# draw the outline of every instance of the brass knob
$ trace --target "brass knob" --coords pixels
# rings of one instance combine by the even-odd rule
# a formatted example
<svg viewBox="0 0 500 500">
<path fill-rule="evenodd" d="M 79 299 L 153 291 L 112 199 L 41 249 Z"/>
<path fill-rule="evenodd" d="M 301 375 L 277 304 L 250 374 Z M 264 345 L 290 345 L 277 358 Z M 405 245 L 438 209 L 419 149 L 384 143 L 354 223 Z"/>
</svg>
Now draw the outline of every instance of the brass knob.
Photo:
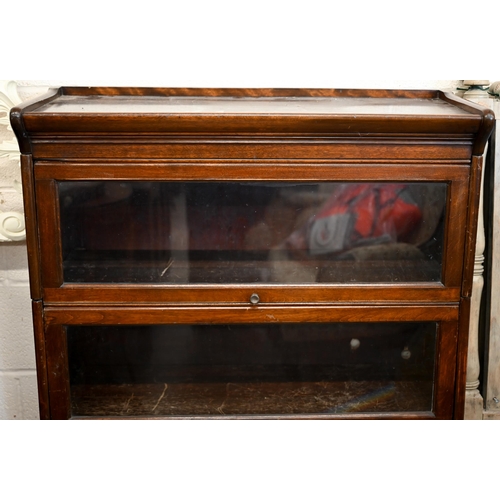
<svg viewBox="0 0 500 500">
<path fill-rule="evenodd" d="M 254 305 L 258 304 L 260 302 L 260 298 L 258 294 L 254 293 L 250 296 L 250 303 Z"/>
</svg>

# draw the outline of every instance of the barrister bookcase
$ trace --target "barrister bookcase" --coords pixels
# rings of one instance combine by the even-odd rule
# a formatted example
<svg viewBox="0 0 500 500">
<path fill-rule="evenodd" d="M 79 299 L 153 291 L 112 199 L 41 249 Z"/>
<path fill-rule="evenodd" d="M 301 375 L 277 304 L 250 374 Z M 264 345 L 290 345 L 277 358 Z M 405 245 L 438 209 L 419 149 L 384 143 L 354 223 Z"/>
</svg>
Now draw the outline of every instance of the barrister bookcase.
<svg viewBox="0 0 500 500">
<path fill-rule="evenodd" d="M 11 111 L 11 122 L 20 143 L 41 419 L 93 418 L 278 418 L 325 419 L 356 418 L 463 419 L 470 298 L 483 150 L 493 125 L 493 112 L 441 91 L 286 89 L 77 88 L 65 86 Z"/>
</svg>

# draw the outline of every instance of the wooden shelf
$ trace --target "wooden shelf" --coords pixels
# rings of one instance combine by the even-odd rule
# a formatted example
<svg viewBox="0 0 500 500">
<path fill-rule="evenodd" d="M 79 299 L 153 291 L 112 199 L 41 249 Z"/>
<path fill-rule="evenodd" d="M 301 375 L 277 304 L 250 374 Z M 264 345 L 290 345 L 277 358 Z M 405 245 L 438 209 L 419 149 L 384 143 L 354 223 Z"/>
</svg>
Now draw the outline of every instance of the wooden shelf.
<svg viewBox="0 0 500 500">
<path fill-rule="evenodd" d="M 167 258 L 161 261 L 150 260 L 144 261 L 108 258 L 93 260 L 78 259 L 65 261 L 64 270 L 64 281 L 70 283 L 161 283 L 165 284 L 270 283 L 276 284 L 283 283 L 388 283 L 421 282 L 441 282 L 441 266 L 439 262 L 427 260 L 407 260 L 339 261 L 315 260 L 303 261 L 227 260 L 186 262 L 177 260 L 173 261 Z"/>
<path fill-rule="evenodd" d="M 73 416 L 97 417 L 102 416 L 129 417 L 150 416 L 224 415 L 345 414 L 361 412 L 412 412 L 432 410 L 432 382 L 395 382 L 383 381 L 305 382 L 184 383 L 101 385 L 76 385 L 72 387 L 71 411 Z"/>
</svg>

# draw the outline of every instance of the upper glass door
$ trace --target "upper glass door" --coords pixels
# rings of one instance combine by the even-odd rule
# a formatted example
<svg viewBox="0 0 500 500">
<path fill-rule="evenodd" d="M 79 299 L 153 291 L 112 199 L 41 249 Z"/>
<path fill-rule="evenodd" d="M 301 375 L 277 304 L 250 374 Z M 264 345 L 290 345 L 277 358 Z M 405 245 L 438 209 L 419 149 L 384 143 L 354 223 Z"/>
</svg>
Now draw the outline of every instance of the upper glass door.
<svg viewBox="0 0 500 500">
<path fill-rule="evenodd" d="M 64 283 L 248 284 L 373 283 L 440 282 L 442 278 L 444 227 L 448 184 L 441 182 L 414 183 L 348 182 L 160 182 L 140 181 L 59 181 L 58 186 Z"/>
</svg>

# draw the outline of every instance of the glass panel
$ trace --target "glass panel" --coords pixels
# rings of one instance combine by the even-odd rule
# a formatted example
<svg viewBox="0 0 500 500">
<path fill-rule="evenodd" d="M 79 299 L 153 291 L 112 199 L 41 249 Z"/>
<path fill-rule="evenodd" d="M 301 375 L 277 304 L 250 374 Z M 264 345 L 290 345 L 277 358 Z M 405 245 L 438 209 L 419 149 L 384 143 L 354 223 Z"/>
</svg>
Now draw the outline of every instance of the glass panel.
<svg viewBox="0 0 500 500">
<path fill-rule="evenodd" d="M 163 283 L 167 284 L 250 283 L 348 283 L 441 281 L 443 225 L 446 196 L 446 183 L 318 183 L 158 182 L 76 181 L 59 183 L 64 281 L 79 283 Z"/>
<path fill-rule="evenodd" d="M 432 410 L 433 386 L 437 328 L 436 323 L 353 324 L 185 325 L 136 326 L 72 326 L 67 328 L 72 412 L 74 416 L 223 415 L 337 414 L 363 412 L 403 412 Z"/>
</svg>

